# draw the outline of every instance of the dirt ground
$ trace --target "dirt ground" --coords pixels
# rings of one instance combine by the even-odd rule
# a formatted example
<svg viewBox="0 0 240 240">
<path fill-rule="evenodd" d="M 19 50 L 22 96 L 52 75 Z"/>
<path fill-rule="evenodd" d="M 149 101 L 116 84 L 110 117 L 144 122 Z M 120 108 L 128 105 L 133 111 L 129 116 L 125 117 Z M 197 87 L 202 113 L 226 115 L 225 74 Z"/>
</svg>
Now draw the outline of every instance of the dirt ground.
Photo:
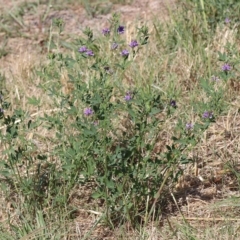
<svg viewBox="0 0 240 240">
<path fill-rule="evenodd" d="M 26 14 L 24 17 L 24 22 L 25 24 L 31 32 L 38 31 L 43 32 L 46 30 L 45 28 L 53 18 L 60 17 L 64 20 L 65 24 L 65 32 L 70 33 L 76 33 L 87 26 L 94 29 L 102 29 L 108 22 L 113 12 L 117 12 L 121 14 L 121 18 L 127 25 L 129 21 L 130 22 L 137 21 L 145 22 L 155 17 L 157 19 L 164 20 L 168 19 L 168 8 L 174 9 L 175 0 L 133 0 L 130 5 L 124 5 L 116 4 L 112 5 L 110 13 L 105 14 L 101 14 L 94 17 L 90 16 L 82 5 L 77 3 L 68 6 L 68 8 L 63 10 L 50 10 L 48 15 L 44 22 L 39 23 L 39 16 L 44 9 L 41 7 L 39 7 L 38 15 Z M 19 0 L 13 1 L 5 0 L 1 0 L 0 11 L 10 11 L 20 4 L 29 1 Z"/>
<path fill-rule="evenodd" d="M 90 16 L 83 6 L 77 1 L 73 4 L 47 9 L 47 4 L 42 4 L 37 7 L 37 11 L 31 12 L 26 11 L 23 17 L 23 23 L 16 22 L 16 19 L 10 19 L 11 23 L 14 28 L 10 36 L 6 38 L 6 33 L 0 31 L 0 42 L 4 43 L 8 53 L 5 57 L 0 59 L 0 69 L 8 78 L 12 78 L 20 73 L 29 74 L 27 69 L 31 68 L 33 63 L 38 63 L 40 59 L 39 55 L 43 52 L 49 38 L 49 30 L 53 18 L 60 18 L 64 20 L 65 27 L 62 35 L 66 35 L 66 38 L 71 39 L 71 36 L 75 36 L 82 33 L 85 28 L 89 27 L 93 30 L 95 34 L 101 34 L 101 30 L 105 27 L 110 26 L 108 21 L 111 17 L 113 12 L 120 13 L 121 19 L 128 30 L 128 26 L 135 23 L 146 23 L 154 18 L 163 20 L 163 21 L 168 19 L 168 9 L 174 9 L 174 4 L 176 0 L 133 0 L 131 5 L 127 5 L 113 4 L 111 10 L 108 14 L 101 14 L 94 17 Z M 0 0 L 0 13 L 3 14 L 14 13 L 21 4 L 38 1 L 14 0 Z"/>
</svg>

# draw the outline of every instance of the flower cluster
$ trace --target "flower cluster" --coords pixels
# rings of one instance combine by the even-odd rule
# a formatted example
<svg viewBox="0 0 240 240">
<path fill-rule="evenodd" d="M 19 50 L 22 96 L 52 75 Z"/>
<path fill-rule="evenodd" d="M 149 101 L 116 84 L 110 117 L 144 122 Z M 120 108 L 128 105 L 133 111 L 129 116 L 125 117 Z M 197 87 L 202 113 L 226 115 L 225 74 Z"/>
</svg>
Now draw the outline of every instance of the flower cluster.
<svg viewBox="0 0 240 240">
<path fill-rule="evenodd" d="M 118 34 L 123 34 L 125 31 L 125 27 L 120 25 L 117 30 Z"/>
<path fill-rule="evenodd" d="M 114 42 L 111 47 L 112 50 L 114 50 L 118 48 L 118 44 L 115 42 Z"/>
<path fill-rule="evenodd" d="M 84 110 L 84 114 L 85 116 L 89 116 L 93 115 L 94 111 L 89 107 L 90 108 L 85 108 Z"/>
<path fill-rule="evenodd" d="M 227 24 L 231 22 L 231 20 L 227 17 L 225 20 L 226 25 Z"/>
<path fill-rule="evenodd" d="M 81 46 L 83 47 L 80 47 L 78 51 L 81 53 L 83 53 L 87 51 L 87 47 L 85 46 Z"/>
<path fill-rule="evenodd" d="M 110 29 L 109 28 L 106 28 L 102 29 L 102 34 L 105 35 L 105 36 L 110 34 Z"/>
<path fill-rule="evenodd" d="M 129 51 L 127 49 L 123 49 L 125 50 L 122 50 L 120 54 L 122 54 L 120 55 L 126 59 L 129 55 Z M 123 34 L 125 31 L 125 27 L 121 25 L 119 25 L 117 29 L 117 33 L 119 34 Z M 138 46 L 140 44 L 136 41 L 138 40 L 132 40 L 129 45 L 132 49 Z M 107 27 L 102 29 L 102 34 L 105 36 L 109 35 L 111 30 Z M 80 52 L 85 52 L 87 56 L 92 56 L 92 55 L 88 53 L 87 48 L 84 46 L 79 49 Z M 113 42 L 111 46 L 111 50 L 116 50 L 118 47 L 119 46 L 117 42 Z"/>
<path fill-rule="evenodd" d="M 214 115 L 213 114 L 211 111 L 205 111 L 202 116 L 203 118 L 208 119 L 212 119 Z"/>
<path fill-rule="evenodd" d="M 81 53 L 85 53 L 87 57 L 88 56 L 94 56 L 94 55 L 93 51 L 89 49 L 85 46 L 81 46 L 83 47 L 80 47 L 78 51 Z"/>
<path fill-rule="evenodd" d="M 105 66 L 104 69 L 107 73 L 110 69 L 110 67 L 109 66 Z"/>
<path fill-rule="evenodd" d="M 129 53 L 130 52 L 126 49 L 124 49 L 123 51 L 122 49 L 121 55 L 124 57 L 128 57 Z"/>
<path fill-rule="evenodd" d="M 136 40 L 132 40 L 130 44 L 128 45 L 132 48 L 137 47 L 138 46 L 138 42 Z"/>
<path fill-rule="evenodd" d="M 186 126 L 186 130 L 189 130 L 193 129 L 194 125 L 195 124 L 190 123 L 187 123 Z"/>
<path fill-rule="evenodd" d="M 225 72 L 227 72 L 231 70 L 231 66 L 229 64 L 225 63 L 222 67 L 222 70 Z"/>
<path fill-rule="evenodd" d="M 176 108 L 177 107 L 176 102 L 175 100 L 171 100 L 170 103 L 170 105 L 174 108 Z"/>
<path fill-rule="evenodd" d="M 127 92 L 124 98 L 125 101 L 130 101 L 132 98 L 131 92 Z"/>
<path fill-rule="evenodd" d="M 212 78 L 212 81 L 219 81 L 220 80 L 219 77 L 215 76 L 212 76 L 211 80 Z"/>
<path fill-rule="evenodd" d="M 114 73 L 113 72 L 113 70 L 108 66 L 104 66 L 103 68 L 105 72 L 105 73 L 110 74 Z"/>
</svg>

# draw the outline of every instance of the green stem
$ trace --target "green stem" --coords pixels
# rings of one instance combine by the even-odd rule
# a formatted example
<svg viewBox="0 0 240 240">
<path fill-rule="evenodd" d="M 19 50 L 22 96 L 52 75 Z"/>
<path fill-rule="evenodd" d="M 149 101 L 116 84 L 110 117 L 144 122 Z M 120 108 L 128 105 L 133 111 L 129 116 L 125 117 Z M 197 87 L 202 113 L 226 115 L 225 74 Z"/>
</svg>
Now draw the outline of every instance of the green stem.
<svg viewBox="0 0 240 240">
<path fill-rule="evenodd" d="M 200 0 L 200 2 L 202 10 L 203 18 L 205 26 L 206 32 L 208 28 L 208 26 L 206 17 L 204 4 L 204 0 Z"/>
</svg>

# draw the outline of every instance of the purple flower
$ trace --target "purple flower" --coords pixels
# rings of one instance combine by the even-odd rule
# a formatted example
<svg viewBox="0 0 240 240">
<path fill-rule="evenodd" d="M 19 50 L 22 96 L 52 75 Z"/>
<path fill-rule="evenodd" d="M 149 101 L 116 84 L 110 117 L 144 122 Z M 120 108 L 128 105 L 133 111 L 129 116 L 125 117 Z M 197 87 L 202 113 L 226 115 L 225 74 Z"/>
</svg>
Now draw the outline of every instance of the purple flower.
<svg viewBox="0 0 240 240">
<path fill-rule="evenodd" d="M 122 51 L 121 54 L 123 57 L 128 57 L 129 53 L 130 52 L 126 49 Z"/>
<path fill-rule="evenodd" d="M 211 80 L 212 78 L 212 81 L 219 81 L 220 80 L 219 77 L 215 76 L 212 76 Z"/>
<path fill-rule="evenodd" d="M 186 129 L 189 130 L 193 129 L 194 126 L 195 125 L 191 123 L 187 123 L 186 125 Z"/>
<path fill-rule="evenodd" d="M 81 53 L 84 53 L 88 56 L 94 56 L 94 55 L 93 51 L 89 49 L 85 46 L 81 46 L 83 47 L 80 47 L 78 51 Z"/>
<path fill-rule="evenodd" d="M 3 113 L 4 111 L 1 107 L 0 109 L 0 113 Z"/>
<path fill-rule="evenodd" d="M 176 102 L 175 100 L 171 100 L 170 103 L 170 105 L 174 108 L 176 108 L 177 107 Z"/>
<path fill-rule="evenodd" d="M 203 118 L 208 119 L 206 118 L 211 119 L 213 118 L 213 113 L 208 111 L 205 111 L 202 116 Z"/>
<path fill-rule="evenodd" d="M 80 47 L 78 51 L 81 53 L 83 53 L 87 51 L 88 50 L 86 46 L 81 46 L 83 47 Z"/>
<path fill-rule="evenodd" d="M 118 34 L 123 34 L 125 30 L 124 26 L 122 26 L 120 25 L 117 30 Z"/>
<path fill-rule="evenodd" d="M 225 20 L 225 22 L 226 24 L 231 22 L 231 20 L 227 17 Z"/>
<path fill-rule="evenodd" d="M 125 101 L 130 101 L 132 98 L 131 93 L 129 92 L 127 92 L 124 98 Z"/>
<path fill-rule="evenodd" d="M 225 63 L 222 67 L 222 70 L 226 72 L 230 71 L 231 70 L 231 66 L 229 64 Z"/>
<path fill-rule="evenodd" d="M 99 125 L 99 121 L 98 120 L 93 122 L 94 126 L 98 126 Z"/>
<path fill-rule="evenodd" d="M 109 66 L 105 66 L 104 69 L 107 73 L 108 72 L 110 71 L 110 67 Z"/>
<path fill-rule="evenodd" d="M 95 112 L 90 108 L 85 108 L 84 110 L 84 114 L 87 116 L 89 116 L 93 114 Z"/>
<path fill-rule="evenodd" d="M 109 28 L 106 28 L 102 29 L 102 34 L 106 36 L 106 35 L 110 34 L 110 29 Z"/>
<path fill-rule="evenodd" d="M 92 50 L 88 49 L 87 49 L 85 53 L 87 56 L 94 56 L 94 54 Z"/>
<path fill-rule="evenodd" d="M 117 43 L 113 43 L 111 47 L 112 50 L 114 50 L 118 48 L 118 44 Z"/>
<path fill-rule="evenodd" d="M 132 48 L 137 47 L 138 46 L 138 42 L 136 40 L 132 40 L 130 44 L 128 45 Z"/>
<path fill-rule="evenodd" d="M 111 74 L 113 73 L 113 71 L 109 66 L 105 66 L 104 69 L 106 73 Z"/>
</svg>

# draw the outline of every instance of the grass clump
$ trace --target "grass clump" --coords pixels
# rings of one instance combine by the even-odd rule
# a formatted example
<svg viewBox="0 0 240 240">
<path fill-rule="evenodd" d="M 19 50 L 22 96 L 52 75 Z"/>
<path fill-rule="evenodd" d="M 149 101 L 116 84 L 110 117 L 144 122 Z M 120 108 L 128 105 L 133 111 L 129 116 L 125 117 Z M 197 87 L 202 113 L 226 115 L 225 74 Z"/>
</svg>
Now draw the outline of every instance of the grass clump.
<svg viewBox="0 0 240 240">
<path fill-rule="evenodd" d="M 38 113 L 31 113 L 9 103 L 4 77 L 1 78 L 2 90 L 0 97 L 1 149 L 1 184 L 5 201 L 10 201 L 14 214 L 7 217 L 0 226 L 6 240 L 11 236 L 18 239 L 34 236 L 37 239 L 64 239 L 68 236 L 79 237 L 69 226 L 77 216 L 81 216 L 80 210 L 97 215 L 81 239 L 91 238 L 92 231 L 99 225 L 106 225 L 112 230 L 127 224 L 141 233 L 151 221 L 155 221 L 166 214 L 167 202 L 173 201 L 179 209 L 174 196 L 177 192 L 177 185 L 187 170 L 191 169 L 196 160 L 195 151 L 209 128 L 216 123 L 218 118 L 227 114 L 231 103 L 237 99 L 239 71 L 239 57 L 237 43 L 238 26 L 216 17 L 214 29 L 209 18 L 209 13 L 215 1 L 201 4 L 201 12 L 193 1 L 186 1 L 184 7 L 170 15 L 171 19 L 165 23 L 154 22 L 153 27 L 144 24 L 132 30 L 133 35 L 127 35 L 128 29 L 120 20 L 119 15 L 113 14 L 108 25 L 97 35 L 91 28 L 86 28 L 82 35 L 68 42 L 61 41 L 64 24 L 63 19 L 55 19 L 52 24 L 57 37 L 50 34 L 45 61 L 35 68 L 33 74 L 42 80 L 38 86 L 49 100 L 48 105 L 42 106 L 42 99 L 33 96 L 28 98 L 28 104 Z M 181 234 L 192 239 L 197 232 L 186 224 Z M 224 45 L 215 41 L 227 32 L 229 36 Z M 12 211 L 5 209 L 5 215 Z M 197 10 L 190 12 L 191 7 Z M 78 205 L 73 202 L 80 201 Z M 142 235 L 146 237 L 146 231 Z"/>
</svg>

